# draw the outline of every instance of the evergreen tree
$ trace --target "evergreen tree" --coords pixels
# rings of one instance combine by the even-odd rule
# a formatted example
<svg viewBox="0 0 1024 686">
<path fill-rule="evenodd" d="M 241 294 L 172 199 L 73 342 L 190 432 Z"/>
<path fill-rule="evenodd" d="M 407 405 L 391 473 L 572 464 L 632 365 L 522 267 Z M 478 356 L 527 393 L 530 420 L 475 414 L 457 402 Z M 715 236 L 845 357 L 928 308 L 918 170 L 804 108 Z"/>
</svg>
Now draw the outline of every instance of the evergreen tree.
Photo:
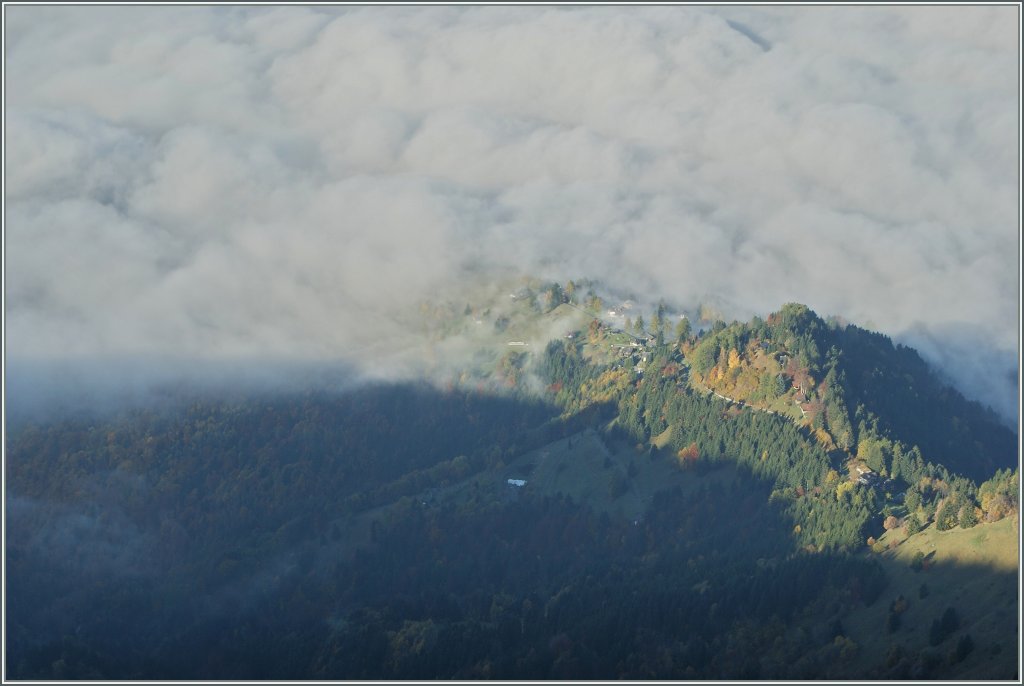
<svg viewBox="0 0 1024 686">
<path fill-rule="evenodd" d="M 681 318 L 676 326 L 675 331 L 677 342 L 682 343 L 689 339 L 691 331 L 691 326 L 687 317 Z"/>
<path fill-rule="evenodd" d="M 952 498 L 947 498 L 937 513 L 935 518 L 936 528 L 940 531 L 945 531 L 954 528 L 957 524 L 957 517 L 958 507 Z"/>
<path fill-rule="evenodd" d="M 904 503 L 907 509 L 908 513 L 913 514 L 918 510 L 921 504 L 921 495 L 916 489 L 908 489 L 905 494 Z"/>
<path fill-rule="evenodd" d="M 975 526 L 978 522 L 973 503 L 967 503 L 961 510 L 959 516 L 959 522 L 961 527 L 966 529 Z"/>
<path fill-rule="evenodd" d="M 918 533 L 923 529 L 923 525 L 915 513 L 905 519 L 904 525 L 908 536 Z"/>
</svg>

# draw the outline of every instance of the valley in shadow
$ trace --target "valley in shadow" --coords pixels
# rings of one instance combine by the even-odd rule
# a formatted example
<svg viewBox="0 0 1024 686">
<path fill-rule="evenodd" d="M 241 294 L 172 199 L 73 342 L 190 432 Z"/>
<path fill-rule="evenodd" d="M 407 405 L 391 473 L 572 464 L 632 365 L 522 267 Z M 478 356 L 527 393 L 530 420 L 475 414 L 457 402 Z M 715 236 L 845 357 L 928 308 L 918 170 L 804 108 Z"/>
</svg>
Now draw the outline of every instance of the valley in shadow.
<svg viewBox="0 0 1024 686">
<path fill-rule="evenodd" d="M 390 385 L 339 393 L 288 394 L 129 412 L 104 420 L 74 420 L 22 425 L 9 439 L 7 497 L 7 667 L 16 679 L 701 679 L 943 677 L 969 668 L 980 678 L 1007 678 L 1010 661 L 980 662 L 982 655 L 1016 655 L 1016 573 L 964 567 L 933 587 L 930 601 L 914 601 L 901 629 L 881 643 L 867 637 L 885 632 L 896 563 L 882 556 L 798 546 L 792 510 L 772 494 L 776 485 L 729 459 L 681 465 L 668 450 L 632 451 L 632 436 L 612 423 L 614 404 L 597 404 L 565 420 L 555 406 L 534 400 L 417 385 Z M 625 462 L 605 459 L 598 479 L 609 503 L 653 480 L 642 517 L 628 518 L 530 479 L 521 487 L 507 483 L 508 467 L 525 453 L 578 440 L 584 431 L 594 435 Z M 986 620 L 969 598 L 950 598 L 959 578 L 990 578 L 993 588 L 1014 581 L 1014 595 L 994 598 Z M 904 639 L 947 605 L 955 606 L 961 622 L 935 646 Z M 957 658 L 966 631 L 975 645 Z"/>
</svg>

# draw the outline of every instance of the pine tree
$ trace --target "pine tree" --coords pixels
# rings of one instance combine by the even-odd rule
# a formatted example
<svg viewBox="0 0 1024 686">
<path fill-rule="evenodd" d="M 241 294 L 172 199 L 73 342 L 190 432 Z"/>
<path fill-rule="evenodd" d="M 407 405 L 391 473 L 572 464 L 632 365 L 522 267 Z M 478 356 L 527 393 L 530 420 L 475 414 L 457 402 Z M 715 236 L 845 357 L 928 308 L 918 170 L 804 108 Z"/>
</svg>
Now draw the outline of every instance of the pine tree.
<svg viewBox="0 0 1024 686">
<path fill-rule="evenodd" d="M 937 530 L 944 531 L 954 528 L 957 524 L 957 514 L 958 508 L 951 497 L 945 501 L 940 509 L 939 509 L 935 519 Z"/>
<path fill-rule="evenodd" d="M 675 329 L 676 338 L 679 343 L 685 342 L 689 338 L 691 331 L 690 321 L 685 317 L 680 319 Z"/>
<path fill-rule="evenodd" d="M 959 520 L 960 526 L 965 529 L 974 527 L 978 522 L 978 521 L 973 503 L 969 503 L 960 510 Z"/>
</svg>

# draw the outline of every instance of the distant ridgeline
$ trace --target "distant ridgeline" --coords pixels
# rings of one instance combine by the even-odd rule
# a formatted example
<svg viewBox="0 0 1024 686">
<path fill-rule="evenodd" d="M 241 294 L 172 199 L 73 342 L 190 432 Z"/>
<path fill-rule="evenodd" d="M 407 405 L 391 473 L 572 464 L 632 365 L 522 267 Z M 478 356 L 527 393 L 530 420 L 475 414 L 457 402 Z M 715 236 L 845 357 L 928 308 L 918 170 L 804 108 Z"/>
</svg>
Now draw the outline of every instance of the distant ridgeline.
<svg viewBox="0 0 1024 686">
<path fill-rule="evenodd" d="M 894 345 L 886 336 L 823 320 L 804 305 L 788 304 L 765 320 L 756 318 L 748 324 L 716 322 L 710 329 L 694 333 L 680 326 L 675 341 L 660 328 L 650 337 L 643 367 L 628 360 L 596 365 L 596 352 L 616 331 L 595 321 L 584 339 L 552 341 L 540 366 L 558 405 L 574 410 L 614 398 L 619 407 L 618 426 L 639 441 L 668 436 L 661 446 L 673 450 L 683 467 L 734 461 L 775 484 L 774 498 L 785 505 L 797 522 L 796 537 L 801 544 L 819 549 L 856 549 L 870 532 L 870 523 L 895 516 L 914 531 L 934 520 L 940 529 L 1000 519 L 1016 508 L 1016 436 L 989 411 L 940 382 L 913 349 Z"/>
</svg>

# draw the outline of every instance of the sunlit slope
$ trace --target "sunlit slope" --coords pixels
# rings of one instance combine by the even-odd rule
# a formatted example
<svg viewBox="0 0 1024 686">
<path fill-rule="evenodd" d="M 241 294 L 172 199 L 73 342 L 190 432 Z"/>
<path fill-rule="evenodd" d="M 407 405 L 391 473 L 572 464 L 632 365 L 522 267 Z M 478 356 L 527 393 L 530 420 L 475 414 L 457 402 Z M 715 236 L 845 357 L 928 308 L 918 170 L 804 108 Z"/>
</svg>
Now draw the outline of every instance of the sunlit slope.
<svg viewBox="0 0 1024 686">
<path fill-rule="evenodd" d="M 1016 465 L 1016 439 L 1011 430 L 1002 424 L 992 411 L 967 399 L 949 385 L 912 349 L 895 343 L 884 335 L 832 320 L 824 320 L 804 305 L 789 303 L 763 320 L 756 317 L 748 323 L 717 323 L 708 333 L 685 346 L 687 359 L 694 369 L 694 385 L 755 406 L 782 413 L 826 431 L 836 446 L 855 453 L 865 438 L 879 438 L 902 443 L 904 453 L 916 447 L 927 461 L 942 464 L 952 472 L 982 481 L 996 470 Z M 912 468 L 887 458 L 872 467 L 895 473 Z"/>
<path fill-rule="evenodd" d="M 1017 620 L 1018 594 L 1018 518 L 1013 516 L 994 523 L 942 531 L 931 526 L 878 556 L 883 562 L 889 581 L 882 598 L 870 607 L 860 607 L 841 620 L 847 633 L 864 654 L 887 656 L 886 662 L 877 667 L 877 676 L 896 678 L 926 677 L 929 673 L 925 665 L 934 663 L 932 670 L 945 678 L 962 679 L 1013 679 L 1016 673 L 1018 634 Z M 931 645 L 931 625 L 951 606 L 958 618 L 960 625 L 936 645 Z M 890 631 L 888 618 L 892 603 L 902 597 L 907 602 L 896 629 Z M 958 640 L 968 634 L 975 648 L 961 661 L 954 662 Z M 903 533 L 893 529 L 880 539 L 886 545 L 901 541 Z M 852 667 L 850 673 L 863 674 L 862 666 Z"/>
<path fill-rule="evenodd" d="M 980 524 L 969 529 L 957 528 L 942 532 L 932 526 L 907 539 L 894 550 L 889 551 L 883 554 L 892 560 L 910 563 L 918 552 L 931 556 L 929 560 L 933 566 L 946 564 L 987 566 L 1000 571 L 1016 571 L 1018 566 L 1018 547 L 1019 537 L 1017 516 L 1012 516 L 991 524 Z M 880 539 L 886 544 L 890 540 L 900 540 L 904 537 L 900 529 L 893 529 Z"/>
</svg>

